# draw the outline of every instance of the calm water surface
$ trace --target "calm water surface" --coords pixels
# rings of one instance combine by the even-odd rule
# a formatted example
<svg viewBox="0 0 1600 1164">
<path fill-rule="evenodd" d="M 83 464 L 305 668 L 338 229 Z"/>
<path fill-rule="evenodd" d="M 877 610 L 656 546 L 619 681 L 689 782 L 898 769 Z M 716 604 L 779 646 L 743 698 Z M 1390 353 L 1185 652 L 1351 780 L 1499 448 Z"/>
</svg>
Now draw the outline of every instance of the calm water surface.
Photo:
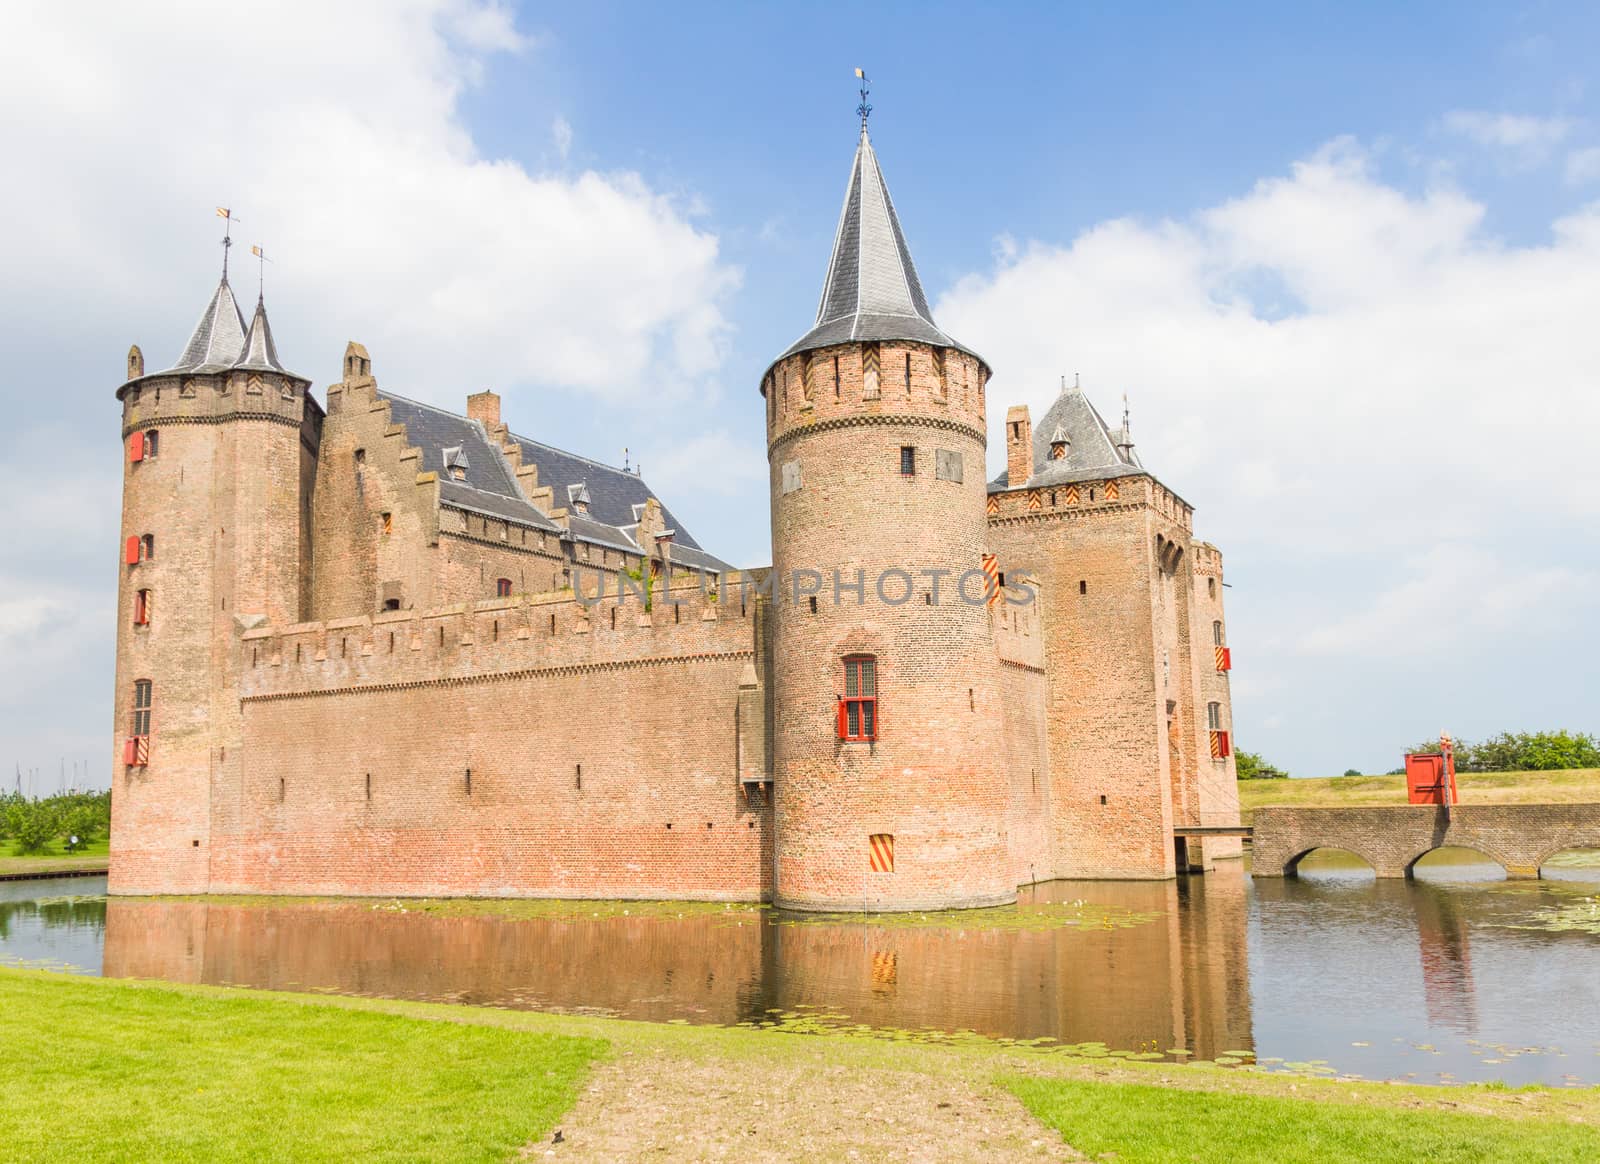
<svg viewBox="0 0 1600 1164">
<path fill-rule="evenodd" d="M 1506 882 L 1472 855 L 1443 853 L 1419 868 L 1419 882 L 1379 881 L 1337 855 L 1308 857 L 1302 880 L 1252 880 L 1236 869 L 1165 883 L 1056 882 L 1034 888 L 1018 912 L 887 921 L 808 918 L 762 910 L 630 906 L 627 913 L 573 903 L 551 918 L 424 912 L 411 903 L 106 899 L 104 878 L 0 883 L 0 961 L 101 974 L 724 1024 L 781 1022 L 783 1015 L 826 1015 L 832 1023 L 1104 1044 L 1115 1052 L 1186 1051 L 1201 1060 L 1248 1052 L 1269 1067 L 1380 1077 L 1600 1084 L 1600 855 L 1571 858 L 1541 882 Z"/>
</svg>

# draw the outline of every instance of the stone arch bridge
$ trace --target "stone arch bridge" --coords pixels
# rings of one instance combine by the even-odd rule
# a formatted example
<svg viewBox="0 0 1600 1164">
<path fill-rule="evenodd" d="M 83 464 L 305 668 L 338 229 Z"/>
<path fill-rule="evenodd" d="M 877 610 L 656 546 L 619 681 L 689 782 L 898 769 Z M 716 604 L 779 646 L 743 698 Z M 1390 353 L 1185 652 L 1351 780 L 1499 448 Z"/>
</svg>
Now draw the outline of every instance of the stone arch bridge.
<svg viewBox="0 0 1600 1164">
<path fill-rule="evenodd" d="M 1379 877 L 1409 877 L 1417 860 L 1435 849 L 1451 845 L 1477 850 L 1503 865 L 1509 878 L 1538 878 L 1541 865 L 1556 852 L 1569 848 L 1600 848 L 1600 804 L 1455 805 L 1447 813 L 1443 807 L 1406 805 L 1339 808 L 1264 807 L 1254 811 L 1251 866 L 1254 876 L 1294 876 L 1300 859 L 1318 847 L 1348 850 L 1368 862 Z"/>
</svg>

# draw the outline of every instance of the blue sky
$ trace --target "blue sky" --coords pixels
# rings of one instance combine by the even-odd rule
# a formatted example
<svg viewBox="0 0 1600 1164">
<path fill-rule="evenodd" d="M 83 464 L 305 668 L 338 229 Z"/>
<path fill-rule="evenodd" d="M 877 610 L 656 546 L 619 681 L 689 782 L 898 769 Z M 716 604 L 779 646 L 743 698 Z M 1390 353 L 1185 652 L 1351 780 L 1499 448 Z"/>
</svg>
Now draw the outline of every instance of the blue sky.
<svg viewBox="0 0 1600 1164">
<path fill-rule="evenodd" d="M 0 568 L 0 764 L 54 772 L 61 756 L 108 773 L 118 454 L 114 391 L 128 342 L 139 341 L 153 365 L 173 359 L 217 277 L 215 204 L 230 204 L 271 254 L 267 299 L 285 360 L 323 385 L 335 378 L 344 339 L 367 342 L 384 387 L 457 408 L 467 391 L 496 387 L 518 432 L 616 462 L 625 445 L 703 545 L 744 564 L 768 561 L 759 374 L 811 322 L 855 137 L 854 65 L 872 75 L 873 137 L 939 321 L 996 366 L 991 424 L 1012 401 L 1047 407 L 1058 376 L 1076 371 L 1108 415 L 1128 391 L 1144 463 L 1197 507 L 1197 530 L 1227 555 L 1238 742 L 1304 775 L 1395 767 L 1403 745 L 1447 727 L 1468 739 L 1519 727 L 1600 730 L 1593 691 L 1600 477 L 1592 453 L 1600 261 L 1600 116 L 1590 78 L 1600 10 L 1582 5 L 533 5 L 414 0 L 398 4 L 278 4 L 92 13 L 24 3 L 0 49 L 1 146 L 35 177 L 0 191 L 10 277 L 0 291 L 3 392 L 20 426 L 0 469 L 16 505 L 0 521 L 12 558 Z M 191 81 L 196 60 L 226 62 L 225 78 L 201 98 Z"/>
</svg>

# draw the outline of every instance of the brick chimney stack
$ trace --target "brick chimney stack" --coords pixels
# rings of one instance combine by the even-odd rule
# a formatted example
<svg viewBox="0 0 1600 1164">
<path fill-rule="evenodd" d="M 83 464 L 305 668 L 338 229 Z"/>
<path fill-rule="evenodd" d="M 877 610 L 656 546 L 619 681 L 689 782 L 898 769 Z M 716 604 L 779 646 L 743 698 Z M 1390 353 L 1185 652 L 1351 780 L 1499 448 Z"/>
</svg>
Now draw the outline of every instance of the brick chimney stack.
<svg viewBox="0 0 1600 1164">
<path fill-rule="evenodd" d="M 1032 427 L 1029 410 L 1026 405 L 1017 405 L 1009 408 L 1006 415 L 1007 483 L 1010 488 L 1020 487 L 1032 476 L 1034 463 Z"/>
<path fill-rule="evenodd" d="M 467 396 L 467 417 L 483 423 L 486 428 L 492 431 L 500 426 L 500 396 L 490 389 Z"/>
</svg>

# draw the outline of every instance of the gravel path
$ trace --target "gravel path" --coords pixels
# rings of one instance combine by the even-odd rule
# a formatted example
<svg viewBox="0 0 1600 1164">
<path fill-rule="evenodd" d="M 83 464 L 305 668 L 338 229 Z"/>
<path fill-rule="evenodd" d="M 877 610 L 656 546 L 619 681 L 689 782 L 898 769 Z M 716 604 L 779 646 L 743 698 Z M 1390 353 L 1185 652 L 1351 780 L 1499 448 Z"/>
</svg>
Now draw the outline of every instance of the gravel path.
<svg viewBox="0 0 1600 1164">
<path fill-rule="evenodd" d="M 575 1162 L 666 1160 L 765 1162 L 772 1161 L 973 1162 L 1082 1160 L 1054 1132 L 1037 1123 L 1011 1095 L 955 1078 L 830 1065 L 822 1052 L 811 1062 L 774 1064 L 755 1060 L 699 1061 L 662 1052 L 625 1054 L 598 1070 L 573 1112 L 561 1123 L 561 1143 L 548 1139 L 523 1150 L 527 1159 Z"/>
</svg>

